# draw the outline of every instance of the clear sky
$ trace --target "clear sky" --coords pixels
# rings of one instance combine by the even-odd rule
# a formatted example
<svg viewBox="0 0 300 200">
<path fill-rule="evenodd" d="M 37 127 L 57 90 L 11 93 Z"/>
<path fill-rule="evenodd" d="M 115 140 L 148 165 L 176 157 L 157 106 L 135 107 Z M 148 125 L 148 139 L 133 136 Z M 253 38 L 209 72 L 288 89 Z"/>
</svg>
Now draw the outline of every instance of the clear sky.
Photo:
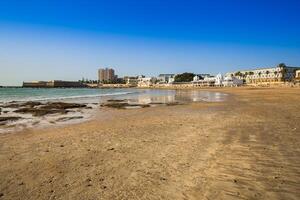
<svg viewBox="0 0 300 200">
<path fill-rule="evenodd" d="M 113 67 L 118 75 L 157 75 L 161 73 L 178 73 L 187 71 L 198 73 L 209 73 L 213 74 L 248 68 L 271 66 L 283 62 L 291 66 L 300 66 L 300 0 L 209 0 L 205 1 L 197 0 L 124 0 L 120 1 L 112 0 L 101 1 L 91 0 L 28 0 L 24 1 L 14 0 L 0 0 L 0 85 L 21 85 L 22 81 L 35 80 L 50 80 L 54 79 L 77 80 L 82 78 L 97 79 L 97 69 L 101 67 Z"/>
</svg>

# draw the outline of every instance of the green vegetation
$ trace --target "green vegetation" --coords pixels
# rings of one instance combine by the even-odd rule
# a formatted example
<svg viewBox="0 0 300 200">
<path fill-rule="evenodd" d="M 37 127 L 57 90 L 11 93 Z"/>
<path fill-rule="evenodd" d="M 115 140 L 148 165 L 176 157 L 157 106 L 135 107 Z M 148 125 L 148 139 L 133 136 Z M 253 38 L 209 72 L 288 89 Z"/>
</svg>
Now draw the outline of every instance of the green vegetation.
<svg viewBox="0 0 300 200">
<path fill-rule="evenodd" d="M 236 76 L 242 77 L 243 75 L 244 74 L 239 71 L 235 73 L 235 77 Z"/>
<path fill-rule="evenodd" d="M 184 72 L 186 73 L 178 74 L 175 76 L 175 82 L 190 82 L 194 79 L 192 78 L 196 75 L 193 73 Z"/>
<path fill-rule="evenodd" d="M 285 68 L 286 67 L 285 63 L 280 63 L 280 65 L 279 63 L 277 67 L 280 67 Z"/>
</svg>

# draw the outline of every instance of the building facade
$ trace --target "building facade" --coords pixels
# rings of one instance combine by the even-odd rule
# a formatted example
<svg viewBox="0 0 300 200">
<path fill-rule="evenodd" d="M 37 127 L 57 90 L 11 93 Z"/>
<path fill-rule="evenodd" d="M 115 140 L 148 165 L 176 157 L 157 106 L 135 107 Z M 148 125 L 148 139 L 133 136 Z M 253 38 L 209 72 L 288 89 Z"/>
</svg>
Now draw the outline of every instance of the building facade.
<svg viewBox="0 0 300 200">
<path fill-rule="evenodd" d="M 244 70 L 228 73 L 227 72 L 226 77 L 231 76 L 231 77 L 235 77 L 241 80 L 242 80 L 247 84 L 254 84 L 267 83 L 288 82 L 292 81 L 295 76 L 296 69 L 300 69 L 299 67 L 295 67 L 283 66 L 277 65 L 279 66 L 273 67 L 256 69 L 252 70 Z"/>
<path fill-rule="evenodd" d="M 175 74 L 159 74 L 159 77 L 158 75 L 157 80 L 161 83 L 169 83 L 173 81 L 175 76 Z"/>
<path fill-rule="evenodd" d="M 295 77 L 296 79 L 300 79 L 300 69 L 299 69 L 295 71 Z"/>
<path fill-rule="evenodd" d="M 140 87 L 149 87 L 155 85 L 155 84 L 157 80 L 155 77 L 145 77 L 139 76 L 138 78 L 138 82 L 137 86 Z"/>
<path fill-rule="evenodd" d="M 99 69 L 98 72 L 98 79 L 100 83 L 111 82 L 115 81 L 116 77 L 114 69 L 110 68 L 106 68 L 102 69 Z"/>
<path fill-rule="evenodd" d="M 125 84 L 126 82 L 126 85 L 130 86 L 134 87 L 132 86 L 137 86 L 138 84 L 138 77 L 136 76 L 124 76 L 124 79 L 123 77 Z"/>
<path fill-rule="evenodd" d="M 64 88 L 68 88 L 68 87 L 72 88 L 79 87 L 84 87 L 86 86 L 82 83 L 78 81 L 65 81 L 57 80 L 54 80 L 50 81 L 39 81 L 23 82 L 23 87 L 40 88 L 60 88 L 58 87 Z"/>
</svg>

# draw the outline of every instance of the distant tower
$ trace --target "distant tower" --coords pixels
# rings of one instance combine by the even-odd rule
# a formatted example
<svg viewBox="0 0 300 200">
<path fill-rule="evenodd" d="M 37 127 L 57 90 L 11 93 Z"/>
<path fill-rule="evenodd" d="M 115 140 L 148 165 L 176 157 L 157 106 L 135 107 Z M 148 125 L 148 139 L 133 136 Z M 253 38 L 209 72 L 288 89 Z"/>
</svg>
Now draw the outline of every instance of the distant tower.
<svg viewBox="0 0 300 200">
<path fill-rule="evenodd" d="M 104 82 L 110 82 L 115 80 L 115 74 L 114 69 L 110 68 L 107 68 L 103 69 L 99 69 L 98 72 L 98 76 L 99 82 L 103 83 Z"/>
</svg>

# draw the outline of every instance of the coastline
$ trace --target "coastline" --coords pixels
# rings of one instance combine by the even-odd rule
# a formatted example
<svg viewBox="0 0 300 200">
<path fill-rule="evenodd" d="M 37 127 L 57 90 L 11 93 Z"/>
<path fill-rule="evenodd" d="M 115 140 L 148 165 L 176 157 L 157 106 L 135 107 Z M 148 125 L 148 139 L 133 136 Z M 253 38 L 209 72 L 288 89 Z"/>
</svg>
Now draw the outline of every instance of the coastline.
<svg viewBox="0 0 300 200">
<path fill-rule="evenodd" d="M 298 189 L 300 168 L 298 160 L 300 153 L 299 145 L 300 116 L 298 111 L 300 92 L 298 88 L 284 88 L 280 89 L 264 88 L 247 89 L 243 88 L 212 89 L 230 94 L 227 101 L 219 102 L 193 102 L 183 105 L 150 107 L 139 109 L 119 109 L 105 108 L 89 121 L 60 127 L 48 127 L 44 129 L 32 129 L 17 133 L 0 135 L 0 191 L 5 199 L 67 199 L 133 199 L 230 199 L 234 198 L 245 199 L 297 199 L 300 195 Z"/>
</svg>

